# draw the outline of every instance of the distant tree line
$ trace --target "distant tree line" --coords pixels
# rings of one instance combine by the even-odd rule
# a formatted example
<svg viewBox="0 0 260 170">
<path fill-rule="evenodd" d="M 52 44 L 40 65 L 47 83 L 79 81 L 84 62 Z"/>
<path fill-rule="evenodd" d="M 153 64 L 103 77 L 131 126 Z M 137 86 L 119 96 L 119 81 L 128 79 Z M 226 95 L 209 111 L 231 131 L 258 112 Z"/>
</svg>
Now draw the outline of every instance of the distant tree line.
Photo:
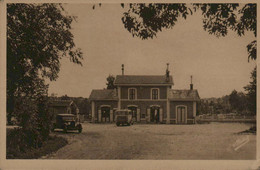
<svg viewBox="0 0 260 170">
<path fill-rule="evenodd" d="M 251 79 L 250 83 L 246 86 L 244 88 L 246 92 L 238 92 L 234 90 L 228 95 L 219 98 L 215 98 L 201 99 L 201 100 L 198 105 L 198 114 L 224 114 L 229 113 L 248 114 L 255 115 L 256 113 L 256 67 L 255 67 L 251 74 Z"/>
</svg>

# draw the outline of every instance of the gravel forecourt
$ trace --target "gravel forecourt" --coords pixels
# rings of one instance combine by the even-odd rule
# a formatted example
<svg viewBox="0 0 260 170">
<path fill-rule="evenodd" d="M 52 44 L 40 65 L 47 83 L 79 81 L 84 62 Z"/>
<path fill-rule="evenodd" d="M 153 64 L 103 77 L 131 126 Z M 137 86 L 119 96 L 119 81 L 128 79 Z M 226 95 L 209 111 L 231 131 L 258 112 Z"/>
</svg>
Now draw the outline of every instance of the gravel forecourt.
<svg viewBox="0 0 260 170">
<path fill-rule="evenodd" d="M 83 130 L 81 134 L 74 132 L 70 132 L 66 134 L 62 132 L 55 132 L 52 134 L 64 137 L 70 141 L 68 145 L 62 148 L 55 153 L 42 157 L 46 159 L 123 159 L 172 160 L 170 159 L 187 160 L 209 160 L 216 159 L 235 160 L 239 159 L 246 160 L 256 159 L 256 135 L 252 134 L 237 134 L 240 132 L 249 129 L 251 125 L 249 124 L 237 123 L 216 123 L 206 124 L 184 125 L 149 124 L 135 124 L 131 126 L 126 126 L 118 127 L 114 124 L 101 124 L 83 123 Z M 245 141 L 246 139 L 250 139 L 240 146 L 235 144 L 239 144 L 239 141 Z"/>
</svg>

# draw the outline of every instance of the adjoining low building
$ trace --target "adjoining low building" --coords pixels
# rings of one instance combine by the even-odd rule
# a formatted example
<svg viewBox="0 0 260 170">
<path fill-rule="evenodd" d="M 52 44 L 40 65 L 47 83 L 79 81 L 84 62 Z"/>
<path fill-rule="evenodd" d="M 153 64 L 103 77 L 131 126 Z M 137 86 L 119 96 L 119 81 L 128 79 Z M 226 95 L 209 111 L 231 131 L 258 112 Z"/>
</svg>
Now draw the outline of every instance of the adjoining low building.
<svg viewBox="0 0 260 170">
<path fill-rule="evenodd" d="M 115 122 L 115 109 L 130 109 L 135 122 L 148 123 L 157 123 L 190 124 L 195 123 L 196 111 L 197 103 L 200 99 L 199 95 L 197 90 L 193 89 L 192 81 L 189 90 L 175 90 L 171 88 L 174 85 L 172 76 L 169 75 L 168 66 L 165 75 L 124 75 L 124 69 L 122 64 L 122 75 L 117 75 L 114 83 L 117 88 L 113 90 L 109 89 L 97 90 L 92 90 L 89 98 L 91 102 L 91 106 L 92 122 Z"/>
<path fill-rule="evenodd" d="M 190 90 L 169 90 L 169 96 L 168 100 L 170 101 L 170 119 L 171 123 L 189 124 L 194 123 L 195 123 L 196 112 L 197 108 L 197 103 L 200 99 L 199 95 L 197 90 L 192 89 L 192 86 Z"/>
<path fill-rule="evenodd" d="M 115 88 L 114 90 L 110 89 L 105 89 L 101 90 L 92 90 L 91 94 L 89 98 L 91 102 L 91 112 L 92 122 L 113 122 L 115 119 L 115 111 L 118 107 L 118 100 L 117 91 Z"/>
</svg>

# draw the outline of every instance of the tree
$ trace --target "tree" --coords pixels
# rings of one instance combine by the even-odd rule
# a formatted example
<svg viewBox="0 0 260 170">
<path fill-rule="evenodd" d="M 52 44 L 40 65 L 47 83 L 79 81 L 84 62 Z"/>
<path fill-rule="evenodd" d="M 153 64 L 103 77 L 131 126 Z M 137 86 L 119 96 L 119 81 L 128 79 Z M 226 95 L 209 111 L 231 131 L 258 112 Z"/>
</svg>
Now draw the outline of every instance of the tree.
<svg viewBox="0 0 260 170">
<path fill-rule="evenodd" d="M 229 95 L 226 95 L 222 97 L 223 101 L 222 105 L 223 109 L 223 112 L 226 113 L 230 113 L 231 111 L 231 107 L 229 101 Z"/>
<path fill-rule="evenodd" d="M 239 104 L 237 108 L 237 109 L 239 113 L 243 113 L 247 111 L 248 107 L 248 101 L 246 96 L 245 93 L 241 92 L 238 93 L 239 99 Z"/>
<path fill-rule="evenodd" d="M 63 8 L 61 4 L 7 4 L 7 109 L 8 115 L 14 115 L 18 117 L 23 134 L 30 138 L 35 137 L 35 141 L 37 141 L 43 136 L 48 137 L 50 120 L 49 119 L 47 104 L 48 104 L 47 95 L 48 86 L 45 82 L 45 79 L 56 80 L 60 69 L 60 61 L 62 57 L 67 57 L 74 63 L 81 65 L 81 60 L 83 59 L 81 50 L 76 47 L 73 41 L 73 36 L 71 32 L 71 23 L 76 18 L 72 16 L 68 16 Z"/>
<path fill-rule="evenodd" d="M 107 89 L 114 89 L 117 87 L 114 85 L 115 77 L 113 75 L 109 75 L 106 80 L 107 80 L 106 86 L 107 84 Z"/>
<path fill-rule="evenodd" d="M 231 94 L 229 96 L 229 102 L 231 106 L 231 108 L 232 110 L 237 112 L 240 113 L 246 112 L 248 107 L 247 106 L 248 104 L 246 96 L 243 92 L 238 92 L 235 90 L 233 90 Z"/>
<path fill-rule="evenodd" d="M 233 90 L 230 95 L 229 97 L 229 101 L 231 105 L 232 110 L 237 110 L 237 109 L 239 105 L 238 100 L 239 102 L 239 98 L 238 93 L 236 90 Z"/>
<path fill-rule="evenodd" d="M 166 29 L 173 28 L 180 18 L 186 19 L 189 15 L 191 15 L 198 10 L 202 11 L 202 17 L 203 27 L 205 31 L 218 37 L 227 35 L 229 30 L 235 31 L 239 36 L 243 36 L 245 33 L 245 31 L 249 31 L 253 32 L 256 38 L 256 4 L 226 4 L 217 4 L 193 4 L 192 5 L 186 4 L 129 4 L 129 10 L 123 14 L 122 21 L 125 27 L 134 37 L 138 37 L 143 39 L 154 38 L 160 30 Z M 256 48 L 257 44 L 256 39 L 247 45 L 248 59 L 256 60 Z M 124 8 L 125 6 L 124 4 L 120 5 Z"/>
<path fill-rule="evenodd" d="M 246 96 L 247 94 L 248 100 L 248 107 L 250 112 L 254 114 L 256 114 L 256 66 L 253 71 L 251 73 L 251 77 L 252 81 L 248 83 L 250 84 L 244 87 L 244 88 L 247 93 Z"/>
<path fill-rule="evenodd" d="M 87 98 L 83 98 L 80 102 L 78 102 L 77 106 L 78 106 L 80 114 L 85 114 L 85 115 L 89 114 L 90 107 L 90 103 L 88 99 Z M 78 100 L 74 101 L 77 102 L 77 101 Z"/>
<path fill-rule="evenodd" d="M 32 147 L 36 148 L 40 147 L 43 143 L 49 136 L 51 116 L 48 111 L 48 107 L 47 84 L 46 86 L 40 78 L 34 77 L 33 82 L 30 86 L 24 86 L 17 91 L 14 102 L 14 106 L 13 111 L 19 123 L 18 125 L 22 128 L 21 129 L 17 129 L 13 132 L 14 136 L 11 141 L 9 140 L 12 144 L 8 143 L 11 145 L 18 151 L 24 151 Z"/>
<path fill-rule="evenodd" d="M 57 79 L 60 67 L 60 58 L 68 56 L 73 63 L 81 64 L 82 54 L 80 49 L 76 49 L 73 40 L 73 36 L 70 30 L 72 21 L 76 19 L 71 16 L 67 16 L 62 6 L 57 4 L 8 4 L 7 7 L 7 112 L 11 114 L 14 108 L 14 99 L 20 89 L 24 87 L 31 87 L 30 84 L 34 84 L 35 78 L 48 78 L 53 81 Z"/>
</svg>

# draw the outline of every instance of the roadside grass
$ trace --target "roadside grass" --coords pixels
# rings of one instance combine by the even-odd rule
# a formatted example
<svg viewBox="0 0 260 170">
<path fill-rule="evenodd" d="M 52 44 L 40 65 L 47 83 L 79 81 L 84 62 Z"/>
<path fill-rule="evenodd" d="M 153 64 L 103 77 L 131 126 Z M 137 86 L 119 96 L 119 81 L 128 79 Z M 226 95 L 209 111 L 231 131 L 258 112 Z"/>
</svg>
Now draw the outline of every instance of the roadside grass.
<svg viewBox="0 0 260 170">
<path fill-rule="evenodd" d="M 12 140 L 16 140 L 9 137 L 11 136 L 7 135 L 7 139 L 6 140 L 7 144 L 6 148 L 6 159 L 37 159 L 41 158 L 41 157 L 52 153 L 58 150 L 68 144 L 68 142 L 65 138 L 56 136 L 49 136 L 47 140 L 43 142 L 42 146 L 38 148 L 35 148 L 25 149 L 23 152 L 18 150 L 14 147 L 8 144 Z M 7 132 L 8 133 L 9 129 Z"/>
</svg>

